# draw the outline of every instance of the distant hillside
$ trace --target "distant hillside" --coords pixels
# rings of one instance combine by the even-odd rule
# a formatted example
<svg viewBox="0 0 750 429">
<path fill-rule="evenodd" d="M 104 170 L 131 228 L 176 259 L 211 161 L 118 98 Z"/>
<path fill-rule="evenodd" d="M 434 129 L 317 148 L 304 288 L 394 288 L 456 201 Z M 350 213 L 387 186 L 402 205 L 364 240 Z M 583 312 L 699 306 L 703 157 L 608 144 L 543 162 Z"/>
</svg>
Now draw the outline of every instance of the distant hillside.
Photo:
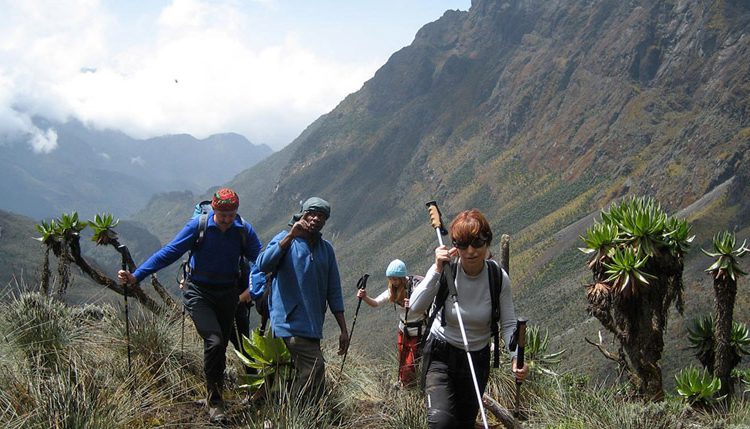
<svg viewBox="0 0 750 429">
<path fill-rule="evenodd" d="M 411 45 L 395 53 L 362 89 L 343 100 L 334 110 L 318 119 L 292 144 L 229 182 L 257 207 L 252 219 L 265 241 L 283 227 L 302 199 L 315 194 L 330 200 L 334 210 L 325 232 L 336 247 L 349 303 L 353 309 L 356 278 L 369 271 L 373 292 L 384 287 L 383 271 L 388 261 L 398 256 L 407 262 L 411 272 L 422 273 L 429 267 L 435 240 L 423 203 L 436 198 L 448 220 L 460 210 L 476 206 L 487 214 L 496 233 L 512 235 L 511 273 L 519 311 L 549 328 L 565 347 L 590 350 L 581 337 L 600 329 L 586 314 L 582 285 L 588 279 L 578 237 L 602 208 L 623 195 L 648 195 L 657 198 L 670 213 L 677 213 L 733 178 L 732 189 L 688 216 L 699 234 L 686 271 L 688 309 L 710 309 L 710 280 L 700 272 L 708 262 L 699 251 L 719 229 L 729 229 L 747 237 L 750 218 L 746 203 L 736 195 L 748 195 L 747 165 L 750 130 L 750 3 L 743 1 L 615 1 L 475 0 L 469 12 L 447 11 L 442 18 L 422 28 Z M 393 314 L 366 310 L 358 323 L 374 326 L 366 341 L 375 352 L 393 341 Z"/>
<path fill-rule="evenodd" d="M 183 191 L 200 192 L 229 180 L 235 175 L 270 155 L 272 151 L 267 145 L 254 145 L 238 134 L 219 134 L 200 140 L 188 135 L 174 135 L 142 140 L 133 139 L 120 132 L 92 130 L 75 121 L 62 124 L 49 123 L 38 118 L 40 127 L 54 129 L 58 136 L 58 147 L 48 154 L 34 153 L 24 141 L 0 141 L 0 169 L 5 172 L 0 188 L 4 209 L 38 219 L 56 217 L 62 213 L 76 210 L 86 217 L 105 211 L 121 217 L 130 216 L 143 207 L 153 194 L 170 191 Z"/>
</svg>

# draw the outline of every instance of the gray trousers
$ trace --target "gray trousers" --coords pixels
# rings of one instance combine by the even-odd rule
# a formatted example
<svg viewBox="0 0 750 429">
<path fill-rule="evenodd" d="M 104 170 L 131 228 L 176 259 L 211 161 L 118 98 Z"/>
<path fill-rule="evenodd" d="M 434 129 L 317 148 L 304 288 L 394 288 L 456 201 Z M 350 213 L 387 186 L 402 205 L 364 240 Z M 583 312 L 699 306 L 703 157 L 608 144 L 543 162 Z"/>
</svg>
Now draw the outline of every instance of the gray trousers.
<svg viewBox="0 0 750 429">
<path fill-rule="evenodd" d="M 221 402 L 224 382 L 224 372 L 226 365 L 226 349 L 232 332 L 235 310 L 238 303 L 238 296 L 236 287 L 204 287 L 188 282 L 183 294 L 184 304 L 204 342 L 204 370 L 208 395 L 208 403 L 213 404 Z"/>
<path fill-rule="evenodd" d="M 309 338 L 295 336 L 283 338 L 286 346 L 290 353 L 296 373 L 292 386 L 292 392 L 295 398 L 299 397 L 304 400 L 315 401 L 321 398 L 325 390 L 325 365 L 320 345 L 320 339 Z"/>
</svg>

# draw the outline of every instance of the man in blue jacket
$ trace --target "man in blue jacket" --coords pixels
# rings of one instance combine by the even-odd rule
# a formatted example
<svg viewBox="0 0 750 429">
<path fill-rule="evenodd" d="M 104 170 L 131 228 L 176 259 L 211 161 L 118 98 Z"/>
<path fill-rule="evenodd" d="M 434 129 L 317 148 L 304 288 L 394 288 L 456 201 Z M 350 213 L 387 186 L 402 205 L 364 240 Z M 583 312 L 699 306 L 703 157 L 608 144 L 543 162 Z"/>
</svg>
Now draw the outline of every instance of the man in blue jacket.
<svg viewBox="0 0 750 429">
<path fill-rule="evenodd" d="M 292 218 L 290 231 L 282 231 L 273 238 L 257 260 L 259 271 L 275 273 L 269 298 L 270 318 L 274 334 L 283 339 L 291 354 L 296 372 L 292 391 L 308 400 L 318 400 L 325 390 L 325 367 L 320 345 L 326 306 L 330 308 L 340 328 L 338 355 L 344 354 L 350 343 L 344 315 L 344 308 L 340 277 L 333 247 L 330 242 L 322 238 L 321 231 L 330 215 L 330 204 L 319 197 L 311 197 L 303 203 L 300 213 Z"/>
<path fill-rule="evenodd" d="M 226 419 L 222 395 L 224 370 L 226 365 L 225 353 L 232 330 L 235 309 L 238 304 L 238 286 L 241 256 L 250 262 L 256 259 L 262 246 L 253 228 L 238 215 L 239 198 L 233 190 L 223 187 L 213 195 L 204 238 L 198 248 L 192 249 L 199 234 L 199 218 L 192 218 L 172 241 L 154 254 L 133 273 L 124 270 L 118 271 L 118 277 L 122 283 L 132 284 L 143 281 L 146 277 L 175 262 L 186 252 L 193 250 L 189 263 L 189 280 L 183 291 L 184 304 L 204 342 L 204 369 L 208 394 L 209 417 L 211 422 L 222 422 Z"/>
</svg>

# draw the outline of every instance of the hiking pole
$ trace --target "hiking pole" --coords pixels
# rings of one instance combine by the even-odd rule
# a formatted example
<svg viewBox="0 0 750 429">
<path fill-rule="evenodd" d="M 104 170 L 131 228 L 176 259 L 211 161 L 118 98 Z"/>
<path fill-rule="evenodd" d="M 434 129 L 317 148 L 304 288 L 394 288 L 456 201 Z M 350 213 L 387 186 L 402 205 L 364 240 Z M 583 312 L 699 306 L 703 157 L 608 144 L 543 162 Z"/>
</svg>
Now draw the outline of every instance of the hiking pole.
<svg viewBox="0 0 750 429">
<path fill-rule="evenodd" d="M 484 428 L 488 429 L 488 424 L 480 390 L 469 347 L 457 297 L 457 278 L 452 282 L 448 281 L 450 294 L 452 298 L 454 310 L 458 320 L 463 342 L 464 349 L 466 353 L 470 371 L 482 418 Z M 443 246 L 442 236 L 447 234 L 442 222 L 441 214 L 437 205 L 436 201 L 429 201 L 426 205 L 430 215 L 431 225 L 435 230 L 438 237 L 439 244 Z M 452 270 L 450 265 L 446 264 L 444 268 L 444 274 L 449 280 L 452 276 Z"/>
<path fill-rule="evenodd" d="M 128 359 L 128 370 L 131 374 L 131 353 L 130 340 L 129 317 L 128 292 L 128 284 L 126 281 L 123 286 L 124 304 L 125 308 L 126 330 L 127 357 Z M 124 271 L 128 269 L 127 264 L 127 257 L 126 255 L 130 253 L 127 248 L 124 244 L 122 244 L 116 248 L 121 255 L 121 266 Z"/>
<path fill-rule="evenodd" d="M 435 200 L 426 203 L 427 208 L 429 213 L 432 226 L 436 232 L 439 244 L 442 246 L 444 245 L 442 238 L 443 235 L 447 235 L 447 231 L 444 227 L 442 222 L 441 215 L 440 211 Z"/>
<path fill-rule="evenodd" d="M 353 320 L 351 329 L 349 333 L 349 343 L 351 346 L 351 339 L 353 335 L 354 329 L 356 322 L 358 313 L 361 307 L 362 299 L 358 297 L 358 302 Z M 369 274 L 364 274 L 358 281 L 357 285 L 357 289 L 362 290 L 366 288 L 366 285 Z M 344 372 L 343 371 L 345 361 L 348 354 L 349 347 L 348 346 L 344 353 L 341 365 L 340 373 Z"/>
<path fill-rule="evenodd" d="M 519 318 L 517 321 L 516 327 L 510 343 L 510 349 L 516 348 L 517 352 L 516 363 L 516 368 L 519 369 L 523 368 L 524 364 L 525 334 L 527 320 L 523 318 Z M 515 407 L 514 418 L 520 418 L 520 392 L 522 381 L 516 378 L 515 382 L 516 386 L 516 390 Z"/>
<path fill-rule="evenodd" d="M 182 277 L 177 277 L 178 284 L 180 291 L 184 293 L 184 288 L 187 282 L 189 276 L 188 269 L 188 261 L 186 260 L 181 264 Z M 186 306 L 184 302 L 182 303 L 181 326 L 180 359 L 184 358 L 184 344 L 185 326 Z"/>
<path fill-rule="evenodd" d="M 399 365 L 397 377 L 397 382 L 399 382 L 401 375 L 401 371 L 405 364 L 406 357 L 407 351 L 407 343 L 410 338 L 409 332 L 408 323 L 409 306 L 405 306 L 405 310 L 403 324 L 404 324 L 403 333 L 403 341 L 399 355 Z M 412 284 L 407 278 L 406 295 L 405 299 L 409 300 L 412 292 Z"/>
</svg>

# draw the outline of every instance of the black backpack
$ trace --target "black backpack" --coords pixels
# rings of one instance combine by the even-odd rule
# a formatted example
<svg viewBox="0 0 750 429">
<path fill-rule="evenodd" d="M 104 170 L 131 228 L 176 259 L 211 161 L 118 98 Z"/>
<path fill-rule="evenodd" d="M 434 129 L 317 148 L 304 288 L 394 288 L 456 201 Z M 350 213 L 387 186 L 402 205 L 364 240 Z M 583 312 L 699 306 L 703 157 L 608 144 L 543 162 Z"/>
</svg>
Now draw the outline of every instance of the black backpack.
<svg viewBox="0 0 750 429">
<path fill-rule="evenodd" d="M 494 369 L 499 367 L 499 356 L 500 352 L 499 341 L 500 304 L 499 302 L 503 279 L 500 267 L 495 260 L 486 260 L 488 270 L 491 301 L 491 329 L 492 339 L 495 345 L 494 350 L 493 365 Z M 421 342 L 425 344 L 430 333 L 431 327 L 435 319 L 438 312 L 442 311 L 441 319 L 443 327 L 446 323 L 445 306 L 445 302 L 449 295 L 449 286 L 446 274 L 448 270 L 444 270 L 440 278 L 438 291 L 433 304 L 433 310 L 429 318 L 426 329 Z M 458 267 L 456 262 L 449 263 L 452 276 L 452 289 L 455 290 L 455 278 Z"/>
</svg>

